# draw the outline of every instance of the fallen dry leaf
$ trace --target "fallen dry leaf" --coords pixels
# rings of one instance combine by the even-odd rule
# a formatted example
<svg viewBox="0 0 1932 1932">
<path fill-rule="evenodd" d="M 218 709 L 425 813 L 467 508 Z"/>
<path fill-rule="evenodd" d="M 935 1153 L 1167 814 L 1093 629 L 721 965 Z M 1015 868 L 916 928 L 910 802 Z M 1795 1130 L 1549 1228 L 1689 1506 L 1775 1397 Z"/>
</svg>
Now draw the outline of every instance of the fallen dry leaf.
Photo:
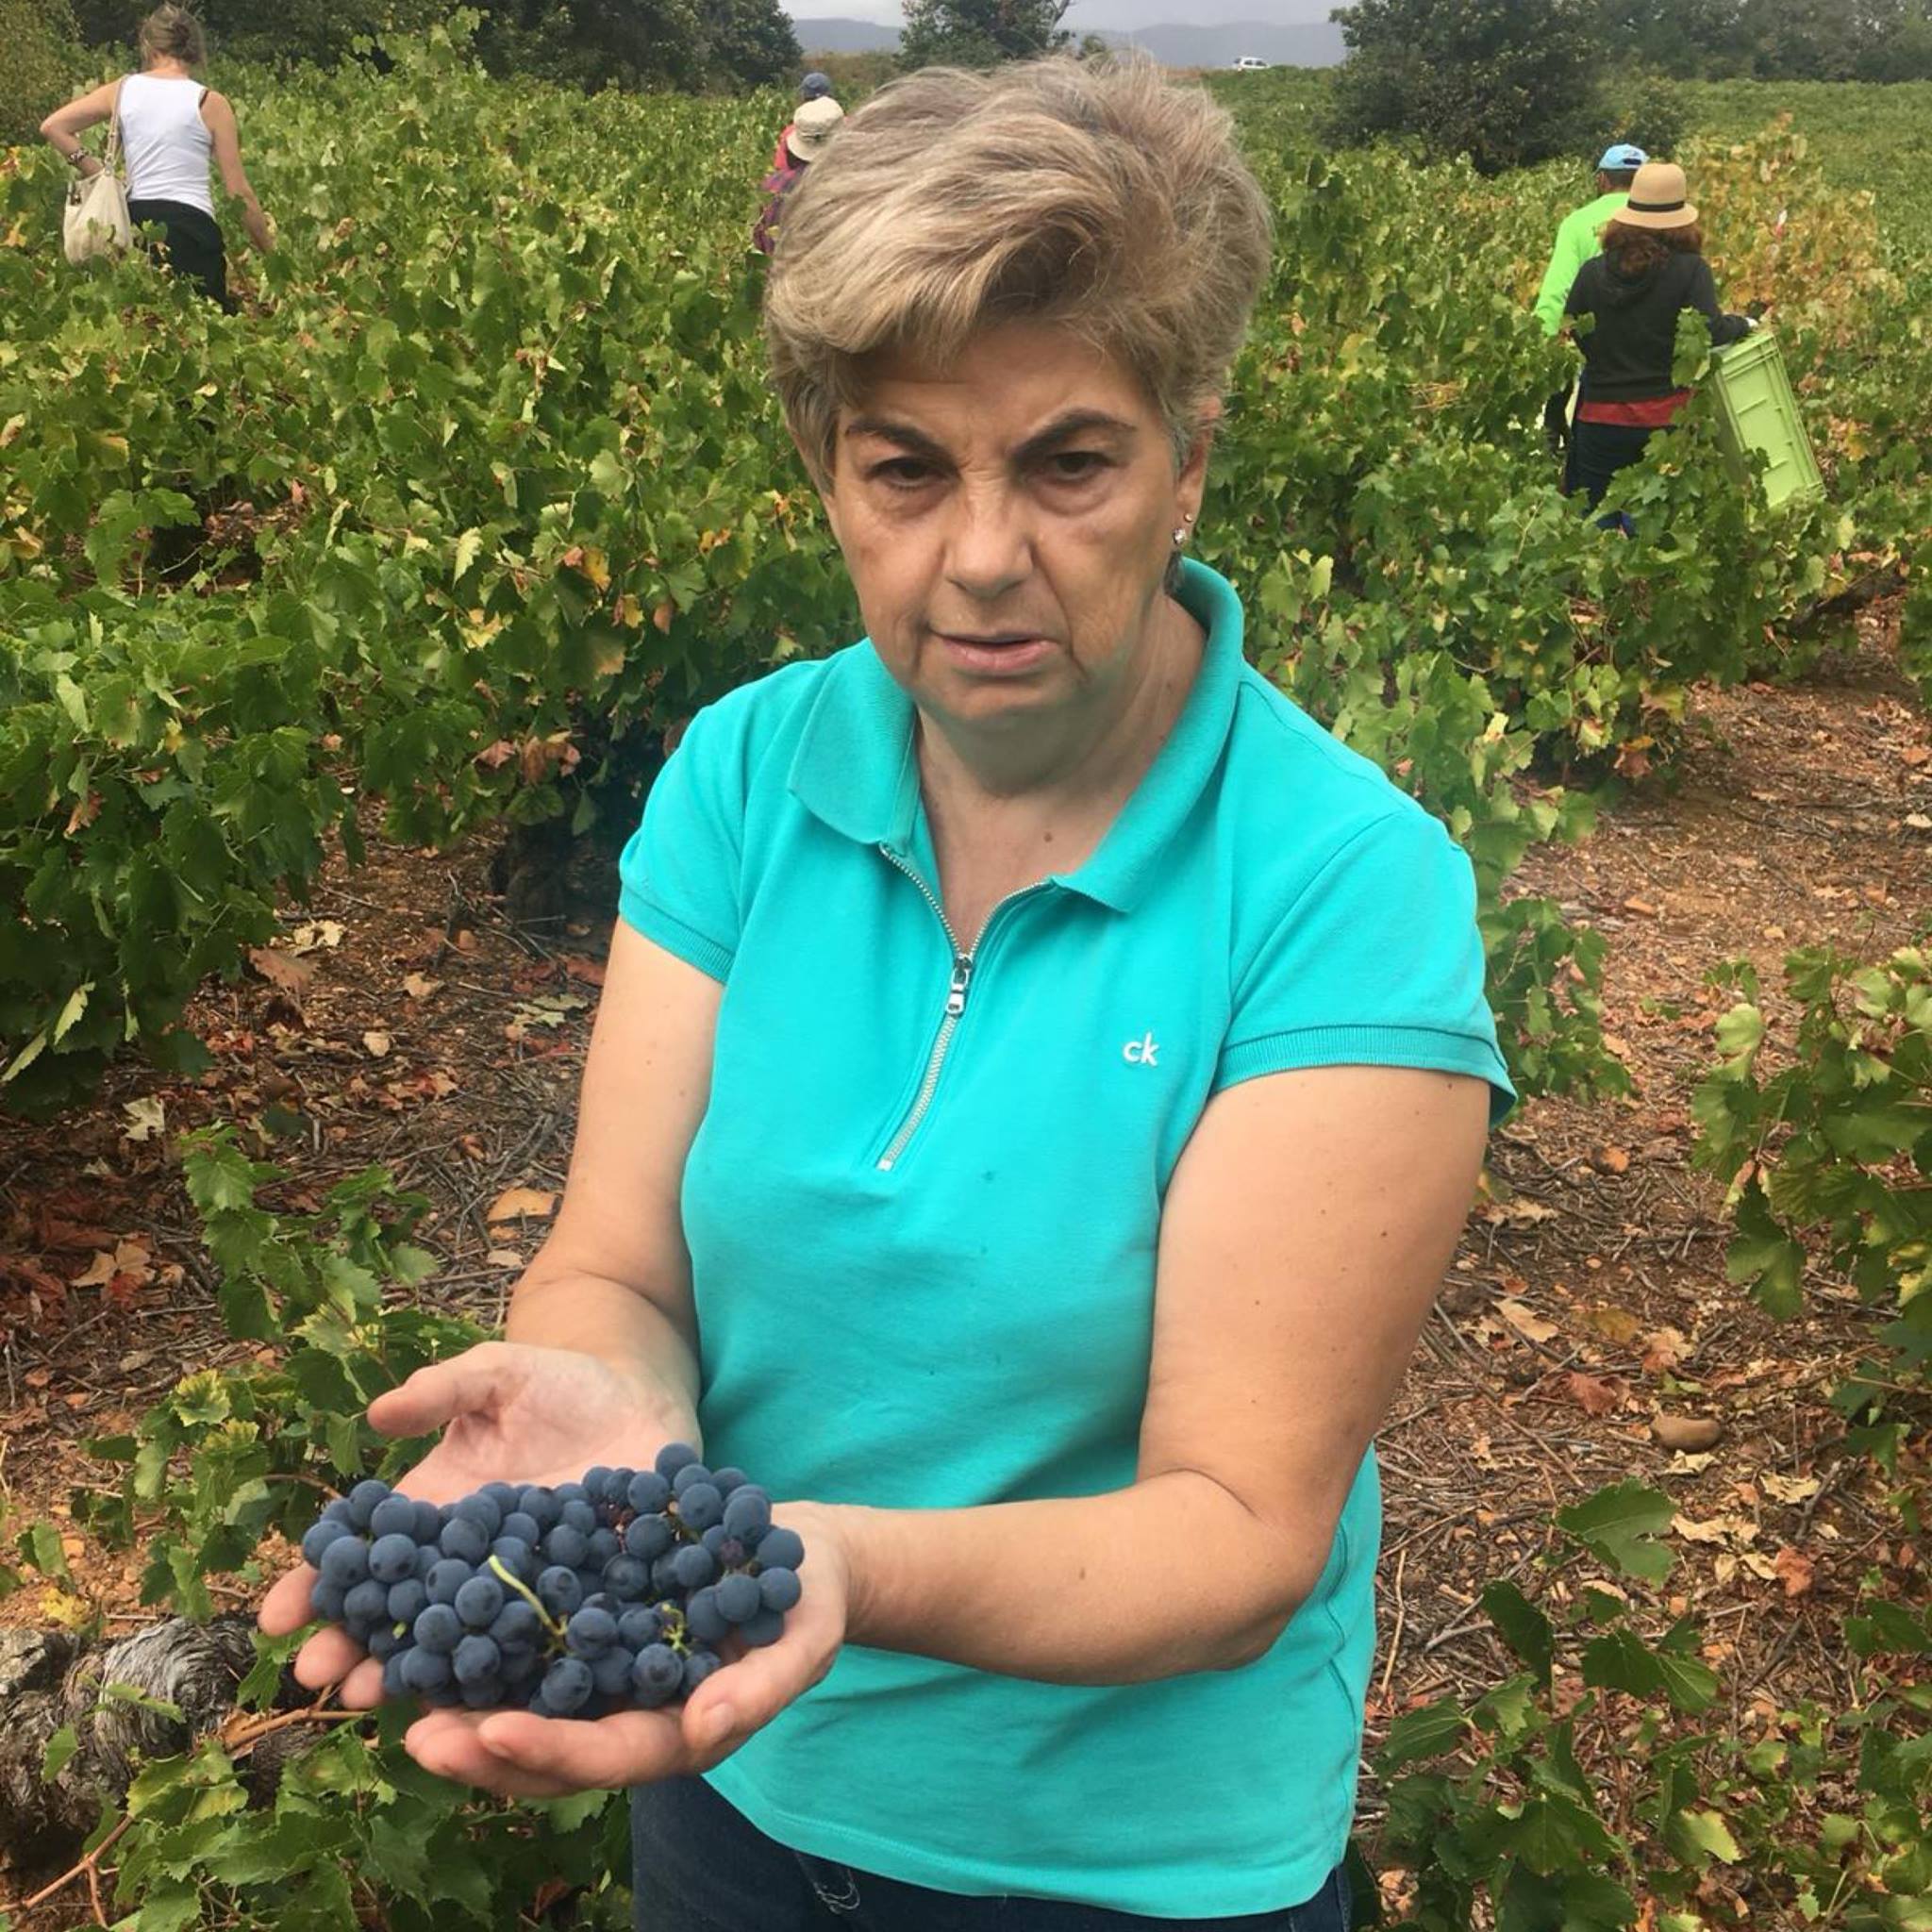
<svg viewBox="0 0 1932 1932">
<path fill-rule="evenodd" d="M 1591 1331 L 1619 1345 L 1632 1343 L 1641 1330 L 1641 1319 L 1633 1312 L 1611 1305 L 1599 1303 L 1589 1306 L 1581 1313 L 1581 1320 Z"/>
<path fill-rule="evenodd" d="M 1557 1325 L 1540 1317 L 1523 1302 L 1506 1296 L 1495 1304 L 1496 1311 L 1526 1340 L 1534 1343 L 1547 1342 L 1560 1333 Z"/>
<path fill-rule="evenodd" d="M 316 973 L 316 962 L 273 947 L 261 946 L 248 949 L 246 957 L 257 973 L 289 997 L 299 1002 Z"/>
<path fill-rule="evenodd" d="M 487 1267 L 504 1270 L 518 1269 L 525 1266 L 525 1257 L 519 1250 L 493 1246 L 486 1253 L 485 1261 Z"/>
<path fill-rule="evenodd" d="M 1606 1145 L 1595 1150 L 1591 1157 L 1591 1164 L 1601 1172 L 1611 1174 L 1623 1174 L 1629 1169 L 1631 1157 L 1626 1150 L 1619 1146 Z"/>
<path fill-rule="evenodd" d="M 491 1205 L 486 1217 L 489 1223 L 497 1224 L 521 1218 L 546 1219 L 554 1214 L 558 1201 L 557 1191 L 519 1185 L 506 1191 Z"/>
<path fill-rule="evenodd" d="M 404 978 L 403 987 L 406 993 L 411 999 L 422 1000 L 429 997 L 441 988 L 443 981 L 412 972 Z"/>
<path fill-rule="evenodd" d="M 1681 1331 L 1672 1326 L 1665 1326 L 1656 1331 L 1649 1337 L 1641 1363 L 1644 1373 L 1655 1375 L 1666 1373 L 1687 1361 L 1692 1352 L 1692 1344 Z"/>
<path fill-rule="evenodd" d="M 361 1037 L 363 1045 L 373 1058 L 384 1058 L 391 1051 L 392 1041 L 389 1033 L 378 1029 L 372 1029 L 363 1033 Z"/>
<path fill-rule="evenodd" d="M 165 1103 L 158 1095 L 147 1095 L 124 1103 L 122 1110 L 128 1124 L 123 1129 L 124 1138 L 130 1141 L 143 1142 L 165 1130 Z"/>
<path fill-rule="evenodd" d="M 1599 1417 L 1612 1412 L 1623 1406 L 1629 1396 L 1628 1385 L 1620 1376 L 1599 1377 L 1572 1370 L 1565 1378 L 1564 1387 L 1569 1398 L 1592 1417 Z"/>
<path fill-rule="evenodd" d="M 1817 1495 L 1822 1486 L 1821 1479 L 1817 1477 L 1787 1477 L 1773 1472 L 1765 1472 L 1757 1477 L 1758 1485 L 1765 1494 L 1781 1503 L 1791 1504 L 1806 1502 Z"/>
<path fill-rule="evenodd" d="M 1774 1574 L 1781 1580 L 1787 1599 L 1794 1599 L 1808 1592 L 1813 1587 L 1815 1567 L 1811 1558 L 1792 1547 L 1787 1546 L 1779 1550 L 1774 1563 Z"/>
</svg>

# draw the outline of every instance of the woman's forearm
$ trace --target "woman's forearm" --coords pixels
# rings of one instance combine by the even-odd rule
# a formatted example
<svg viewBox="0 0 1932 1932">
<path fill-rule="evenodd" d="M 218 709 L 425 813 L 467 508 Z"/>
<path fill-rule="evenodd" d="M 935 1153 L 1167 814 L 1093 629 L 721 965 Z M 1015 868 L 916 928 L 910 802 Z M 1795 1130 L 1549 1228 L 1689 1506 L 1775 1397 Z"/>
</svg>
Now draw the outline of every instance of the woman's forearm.
<svg viewBox="0 0 1932 1932">
<path fill-rule="evenodd" d="M 646 1298 L 621 1283 L 581 1274 L 545 1271 L 541 1257 L 515 1290 L 507 1315 L 504 1339 L 512 1342 L 578 1351 L 592 1356 L 641 1383 L 658 1398 L 662 1416 L 675 1434 L 695 1441 L 699 1370 L 691 1345 L 673 1322 Z"/>
<path fill-rule="evenodd" d="M 929 1511 L 834 1508 L 850 1554 L 854 1599 L 848 1641 L 926 1656 L 1002 1674 L 1071 1684 L 1138 1682 L 1246 1664 L 1270 1647 L 1322 1572 L 1329 1543 L 1296 1549 L 1293 1538 L 1258 1521 L 1229 1491 L 1208 1476 L 1185 1471 L 1161 1474 L 1103 1495 Z"/>
</svg>

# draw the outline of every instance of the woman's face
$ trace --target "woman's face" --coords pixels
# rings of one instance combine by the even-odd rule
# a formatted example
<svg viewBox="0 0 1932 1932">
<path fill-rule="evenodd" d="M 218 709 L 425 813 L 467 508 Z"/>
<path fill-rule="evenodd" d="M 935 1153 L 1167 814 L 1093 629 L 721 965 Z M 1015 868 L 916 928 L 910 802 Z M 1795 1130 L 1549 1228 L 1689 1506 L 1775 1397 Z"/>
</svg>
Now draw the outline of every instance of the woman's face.
<svg viewBox="0 0 1932 1932">
<path fill-rule="evenodd" d="M 1117 361 L 1058 328 L 1013 323 L 983 331 L 956 363 L 941 369 L 905 356 L 879 358 L 859 405 L 841 411 L 827 505 L 874 647 L 920 708 L 952 733 L 1066 728 L 1124 708 L 1174 625 L 1162 584 L 1175 528 L 1199 510 L 1207 439 L 1176 475 L 1167 428 L 1134 375 Z"/>
</svg>

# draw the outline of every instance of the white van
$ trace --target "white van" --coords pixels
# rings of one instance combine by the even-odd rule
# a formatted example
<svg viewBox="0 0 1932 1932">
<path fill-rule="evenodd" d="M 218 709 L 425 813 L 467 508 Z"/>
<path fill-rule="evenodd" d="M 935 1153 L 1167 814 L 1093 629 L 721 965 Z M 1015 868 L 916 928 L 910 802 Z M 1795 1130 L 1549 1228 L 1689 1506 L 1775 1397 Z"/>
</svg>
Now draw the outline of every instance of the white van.
<svg viewBox="0 0 1932 1932">
<path fill-rule="evenodd" d="M 1241 72 L 1254 72 L 1270 71 L 1271 63 L 1267 60 L 1257 57 L 1247 56 L 1236 58 L 1232 64 L 1232 71 Z"/>
</svg>

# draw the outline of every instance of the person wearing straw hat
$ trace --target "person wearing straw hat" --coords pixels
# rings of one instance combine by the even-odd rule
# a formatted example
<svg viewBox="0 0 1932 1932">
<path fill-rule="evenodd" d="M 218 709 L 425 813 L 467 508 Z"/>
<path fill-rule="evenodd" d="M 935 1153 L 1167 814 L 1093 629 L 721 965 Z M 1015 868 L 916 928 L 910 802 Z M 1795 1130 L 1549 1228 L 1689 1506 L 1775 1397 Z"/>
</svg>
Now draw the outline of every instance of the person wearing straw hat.
<svg viewBox="0 0 1932 1932">
<path fill-rule="evenodd" d="M 1627 203 L 1604 228 L 1601 253 L 1583 264 L 1569 292 L 1564 312 L 1574 323 L 1588 317 L 1588 326 L 1578 331 L 1584 360 L 1565 480 L 1566 492 L 1583 494 L 1594 509 L 1616 473 L 1641 458 L 1652 431 L 1669 425 L 1690 397 L 1673 375 L 1677 317 L 1687 308 L 1704 314 L 1717 347 L 1739 340 L 1756 326 L 1754 319 L 1721 311 L 1712 273 L 1702 253 L 1702 234 L 1681 166 L 1649 161 L 1635 175 Z"/>
<path fill-rule="evenodd" d="M 767 199 L 754 229 L 753 243 L 760 253 L 770 256 L 776 247 L 776 233 L 785 199 L 801 180 L 808 166 L 818 158 L 843 117 L 843 108 L 826 94 L 803 102 L 780 144 L 780 162 L 767 175 L 761 185 Z"/>
<path fill-rule="evenodd" d="M 834 85 L 829 76 L 814 69 L 805 75 L 800 84 L 799 96 L 801 103 L 831 98 Z M 788 123 L 781 134 L 774 148 L 773 162 L 774 171 L 786 167 L 785 151 L 796 123 Z"/>
<path fill-rule="evenodd" d="M 1596 169 L 1596 198 L 1569 214 L 1559 225 L 1548 265 L 1542 276 L 1532 308 L 1546 336 L 1554 339 L 1563 327 L 1563 303 L 1583 263 L 1597 253 L 1601 230 L 1624 207 L 1636 170 L 1650 158 L 1642 148 L 1628 142 L 1616 142 L 1604 151 Z M 1567 439 L 1569 401 L 1573 385 L 1567 382 L 1545 405 L 1544 431 L 1553 455 L 1561 451 Z"/>
</svg>

